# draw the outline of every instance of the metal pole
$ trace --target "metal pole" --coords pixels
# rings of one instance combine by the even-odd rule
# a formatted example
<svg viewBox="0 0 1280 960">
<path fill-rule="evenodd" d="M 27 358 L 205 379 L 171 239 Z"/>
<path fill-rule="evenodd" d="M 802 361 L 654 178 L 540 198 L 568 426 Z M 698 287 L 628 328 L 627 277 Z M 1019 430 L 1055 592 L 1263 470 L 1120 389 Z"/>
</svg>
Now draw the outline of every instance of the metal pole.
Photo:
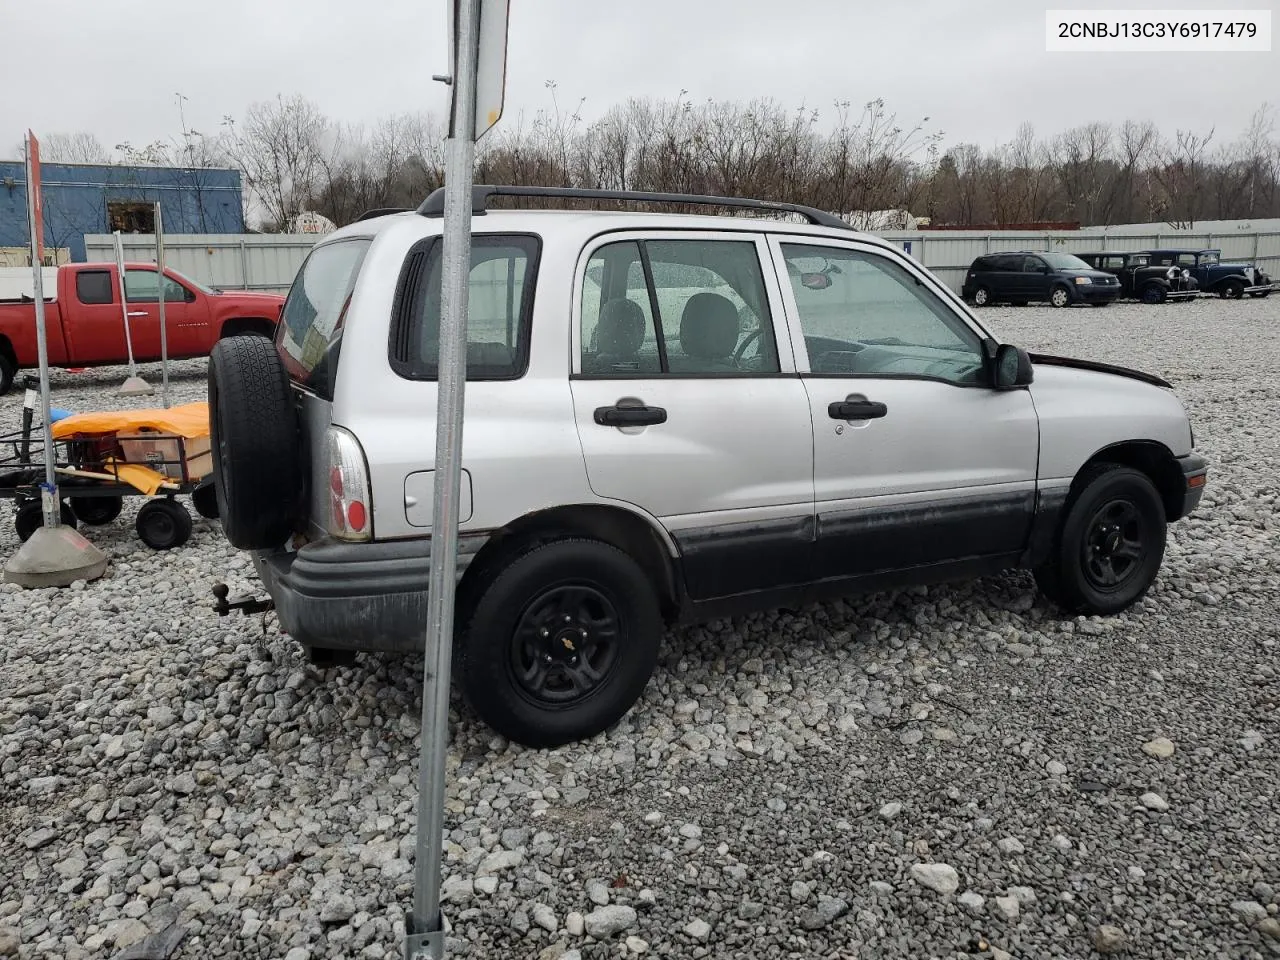
<svg viewBox="0 0 1280 960">
<path fill-rule="evenodd" d="M 442 264 L 442 308 L 438 373 L 434 502 L 425 653 L 419 769 L 414 902 L 406 933 L 405 958 L 443 958 L 445 948 L 440 898 L 448 727 L 449 686 L 456 582 L 457 537 L 466 363 L 466 323 L 469 290 L 471 227 L 471 184 L 473 175 L 479 0 L 457 0 L 457 55 L 451 135 L 446 143 L 445 194 Z"/>
<path fill-rule="evenodd" d="M 166 305 L 165 285 L 163 231 L 160 201 L 154 203 L 154 223 L 156 246 L 157 268 L 158 302 L 162 367 L 162 405 L 166 410 L 169 406 L 169 369 L 167 347 Z"/>
<path fill-rule="evenodd" d="M 128 306 L 125 288 L 125 270 L 122 243 L 120 230 L 113 231 L 116 261 L 118 272 L 118 284 L 121 300 L 122 318 L 124 326 L 128 360 L 131 378 L 137 376 L 137 370 L 132 346 L 131 329 L 128 313 Z"/>
<path fill-rule="evenodd" d="M 59 497 L 56 480 L 54 448 L 51 427 L 48 349 L 43 291 L 43 266 L 39 251 L 43 223 L 37 221 L 36 198 L 32 180 L 33 166 L 31 152 L 31 142 L 29 136 L 26 142 L 28 219 L 30 225 L 29 240 L 33 272 L 33 286 L 42 418 L 42 437 L 44 445 L 45 482 L 42 486 L 42 508 L 44 525 L 52 529 L 60 525 Z"/>
</svg>

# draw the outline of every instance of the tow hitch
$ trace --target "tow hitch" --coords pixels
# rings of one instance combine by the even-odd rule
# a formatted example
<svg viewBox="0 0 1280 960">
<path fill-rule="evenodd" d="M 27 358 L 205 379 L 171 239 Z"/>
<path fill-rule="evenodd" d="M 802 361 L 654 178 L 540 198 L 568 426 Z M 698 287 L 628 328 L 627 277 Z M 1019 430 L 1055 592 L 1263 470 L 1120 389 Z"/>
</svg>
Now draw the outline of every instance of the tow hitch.
<svg viewBox="0 0 1280 960">
<path fill-rule="evenodd" d="M 245 616 L 274 610 L 274 601 L 269 597 L 260 600 L 251 595 L 246 595 L 232 600 L 228 600 L 229 590 L 227 585 L 223 583 L 213 584 L 212 591 L 216 599 L 213 607 L 219 616 L 225 616 L 234 610 L 240 610 Z"/>
</svg>

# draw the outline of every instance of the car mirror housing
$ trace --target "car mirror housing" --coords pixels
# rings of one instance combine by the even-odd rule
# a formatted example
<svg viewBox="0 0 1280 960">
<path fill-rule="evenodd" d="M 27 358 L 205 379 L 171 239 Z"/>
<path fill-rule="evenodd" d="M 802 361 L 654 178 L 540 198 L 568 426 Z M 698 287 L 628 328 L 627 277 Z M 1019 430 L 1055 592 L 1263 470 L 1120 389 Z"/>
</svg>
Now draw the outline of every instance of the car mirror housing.
<svg viewBox="0 0 1280 960">
<path fill-rule="evenodd" d="M 1034 375 L 1032 363 L 1026 350 L 1010 344 L 1002 344 L 996 349 L 994 361 L 994 380 L 996 388 L 1002 390 L 1014 389 L 1029 385 L 1033 382 Z"/>
</svg>

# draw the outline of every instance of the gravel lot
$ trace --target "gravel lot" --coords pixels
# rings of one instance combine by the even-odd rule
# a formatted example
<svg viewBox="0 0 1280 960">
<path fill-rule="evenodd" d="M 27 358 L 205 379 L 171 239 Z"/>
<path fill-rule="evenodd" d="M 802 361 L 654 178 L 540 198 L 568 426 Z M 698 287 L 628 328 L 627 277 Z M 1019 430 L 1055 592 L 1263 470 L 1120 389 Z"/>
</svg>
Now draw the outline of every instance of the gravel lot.
<svg viewBox="0 0 1280 960">
<path fill-rule="evenodd" d="M 1036 598 L 1031 578 L 1022 574 L 711 624 L 672 633 L 643 702 L 608 736 L 551 752 L 526 751 L 496 739 L 465 712 L 454 711 L 446 870 L 452 956 L 553 957 L 1084 958 L 1115 947 L 1134 957 L 1280 957 L 1280 692 L 1276 666 L 1280 572 L 1276 502 L 1280 467 L 1280 296 L 1272 299 L 1099 309 L 997 308 L 984 314 L 1006 338 L 1023 346 L 1139 366 L 1170 378 L 1187 404 L 1212 473 L 1201 511 L 1173 528 L 1164 571 L 1146 602 L 1120 618 L 1063 620 Z M 131 529 L 137 499 L 112 526 L 85 530 L 113 558 L 108 577 L 76 591 L 0 591 L 0 957 L 117 957 L 161 931 L 185 933 L 173 958 L 398 957 L 410 894 L 421 663 L 381 656 L 320 673 L 268 618 L 215 617 L 208 585 L 225 578 L 236 592 L 253 587 L 252 568 L 201 518 L 186 548 L 157 555 Z M 55 375 L 55 405 L 79 410 L 114 404 L 123 369 Z M 180 364 L 174 390 L 181 400 L 204 396 L 203 363 Z M 9 505 L 0 507 L 0 556 L 16 550 Z M 20 393 L 0 402 L 0 431 L 19 423 Z"/>
</svg>

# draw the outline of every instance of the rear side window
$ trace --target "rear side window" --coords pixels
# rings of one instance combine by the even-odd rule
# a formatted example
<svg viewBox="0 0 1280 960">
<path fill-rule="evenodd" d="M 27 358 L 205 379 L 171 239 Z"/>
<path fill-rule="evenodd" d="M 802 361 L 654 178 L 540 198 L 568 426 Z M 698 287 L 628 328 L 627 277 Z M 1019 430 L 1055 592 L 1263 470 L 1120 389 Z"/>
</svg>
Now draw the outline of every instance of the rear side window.
<svg viewBox="0 0 1280 960">
<path fill-rule="evenodd" d="M 284 306 L 276 340 L 291 378 L 309 385 L 328 348 L 340 334 L 347 304 L 363 261 L 371 242 L 367 237 L 318 246 L 308 256 L 293 283 Z"/>
<path fill-rule="evenodd" d="M 520 378 L 527 369 L 534 283 L 539 252 L 539 240 L 533 235 L 473 235 L 467 321 L 467 380 L 503 380 Z M 397 289 L 391 328 L 390 361 L 395 373 L 410 380 L 434 380 L 438 376 L 442 311 L 442 243 L 438 237 L 417 244 L 408 257 Z"/>
<path fill-rule="evenodd" d="M 77 296 L 80 302 L 87 305 L 104 304 L 110 304 L 113 300 L 113 291 L 110 271 L 83 270 L 76 273 L 76 284 Z"/>
</svg>

